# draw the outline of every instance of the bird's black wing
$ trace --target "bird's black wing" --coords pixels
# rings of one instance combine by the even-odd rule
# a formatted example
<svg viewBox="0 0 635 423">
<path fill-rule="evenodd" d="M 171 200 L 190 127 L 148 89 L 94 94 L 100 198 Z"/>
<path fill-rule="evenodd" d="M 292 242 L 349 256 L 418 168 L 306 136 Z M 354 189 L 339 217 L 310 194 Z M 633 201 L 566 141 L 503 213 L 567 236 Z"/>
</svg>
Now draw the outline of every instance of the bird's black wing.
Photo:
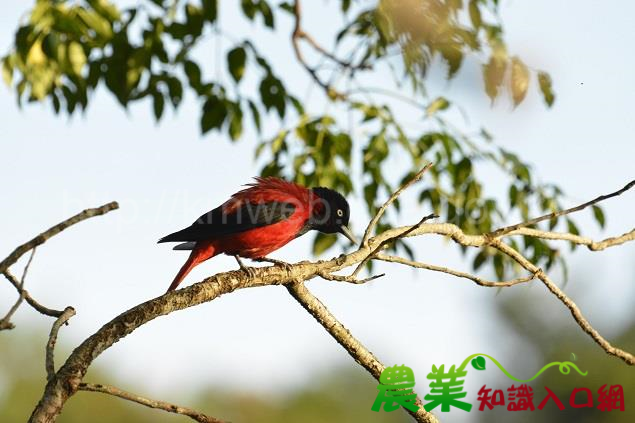
<svg viewBox="0 0 635 423">
<path fill-rule="evenodd" d="M 208 240 L 216 237 L 240 232 L 277 223 L 288 218 L 295 212 L 296 206 L 290 202 L 271 201 L 259 203 L 245 203 L 229 214 L 224 214 L 222 205 L 199 217 L 191 226 L 161 238 L 158 242 L 183 242 Z"/>
</svg>

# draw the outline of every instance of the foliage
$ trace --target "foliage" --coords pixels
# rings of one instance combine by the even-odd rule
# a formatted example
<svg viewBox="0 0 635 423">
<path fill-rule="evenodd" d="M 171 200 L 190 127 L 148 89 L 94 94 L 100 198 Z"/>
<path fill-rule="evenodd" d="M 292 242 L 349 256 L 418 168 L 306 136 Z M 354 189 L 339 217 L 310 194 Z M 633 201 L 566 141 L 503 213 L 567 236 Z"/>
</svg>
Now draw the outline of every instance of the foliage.
<svg viewBox="0 0 635 423">
<path fill-rule="evenodd" d="M 241 138 L 248 120 L 262 138 L 256 150 L 264 175 L 281 175 L 307 185 L 327 185 L 346 194 L 356 192 L 363 196 L 369 213 L 376 211 L 378 198 L 385 196 L 427 161 L 433 161 L 432 185 L 420 192 L 419 203 L 468 232 L 492 232 L 510 213 L 525 218 L 559 209 L 564 193 L 555 185 L 538 183 L 531 167 L 513 152 L 496 145 L 486 131 L 468 137 L 450 123 L 448 115 L 455 106 L 449 98 L 428 98 L 425 87 L 428 70 L 437 62 L 445 66 L 447 79 L 454 79 L 469 55 L 482 64 L 484 90 L 492 102 L 507 92 L 516 107 L 525 99 L 534 78 L 549 108 L 556 100 L 549 74 L 534 70 L 508 51 L 498 13 L 498 0 L 381 0 L 377 2 L 340 0 L 338 11 L 344 22 L 333 40 L 337 55 L 317 44 L 302 28 L 300 1 L 277 4 L 266 0 L 240 0 L 242 15 L 256 27 L 279 32 L 279 21 L 290 18 L 295 26 L 292 42 L 296 57 L 316 86 L 322 88 L 325 101 L 348 113 L 348 118 L 363 135 L 354 137 L 335 113 L 317 113 L 311 103 L 300 100 L 252 39 L 239 40 L 219 26 L 222 7 L 217 0 L 185 1 L 146 0 L 131 8 L 119 8 L 108 0 L 58 1 L 37 0 L 27 21 L 17 29 L 13 49 L 2 59 L 3 79 L 16 90 L 18 101 L 49 101 L 55 113 L 73 114 L 87 108 L 97 87 L 103 84 L 122 106 L 149 98 L 157 121 L 164 116 L 166 103 L 176 110 L 187 93 L 199 100 L 201 132 L 219 131 L 235 141 Z M 226 53 L 227 80 L 210 77 L 192 51 L 207 37 L 231 40 Z M 476 169 L 489 163 L 497 166 L 505 174 L 510 205 L 486 194 Z M 544 240 L 525 238 L 523 247 L 537 265 L 549 268 L 561 258 Z M 502 279 L 512 266 L 494 251 L 485 251 L 474 257 L 474 269 L 490 262 Z M 411 107 L 420 119 L 415 128 L 403 124 L 395 107 L 395 97 Z M 380 89 L 362 81 L 359 76 L 391 74 Z M 334 245 L 335 238 L 319 235 L 314 248 L 318 253 Z M 392 175 L 386 170 L 389 159 L 404 162 L 402 175 Z M 321 59 L 318 65 L 309 64 L 300 51 L 307 46 Z M 281 129 L 272 133 L 263 126 L 263 121 L 278 121 Z M 575 222 L 568 217 L 560 224 L 577 233 Z M 603 225 L 602 210 L 594 207 L 594 217 Z M 254 89 L 245 88 L 247 78 L 254 82 Z M 399 244 L 410 255 L 412 251 L 404 242 Z M 378 232 L 389 226 L 381 223 Z M 287 43 L 288 33 L 280 36 Z"/>
</svg>

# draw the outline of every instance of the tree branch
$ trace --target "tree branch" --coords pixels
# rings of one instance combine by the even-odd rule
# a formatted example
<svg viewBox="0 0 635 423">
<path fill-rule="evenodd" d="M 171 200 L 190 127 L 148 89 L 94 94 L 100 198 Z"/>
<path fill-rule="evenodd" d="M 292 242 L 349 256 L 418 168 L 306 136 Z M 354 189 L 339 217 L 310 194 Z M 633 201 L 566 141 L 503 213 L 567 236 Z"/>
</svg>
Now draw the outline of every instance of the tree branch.
<svg viewBox="0 0 635 423">
<path fill-rule="evenodd" d="M 19 283 L 15 285 L 19 293 L 18 299 L 0 322 L 0 330 L 12 329 L 16 326 L 10 321 L 13 315 L 17 310 L 25 299 L 26 293 L 23 287 L 24 287 L 25 279 L 33 259 L 36 249 L 34 248 L 31 252 L 31 254 L 25 267 L 21 279 Z"/>
<path fill-rule="evenodd" d="M 11 270 L 7 269 L 3 272 L 4 275 L 9 281 L 18 291 L 21 297 L 23 296 L 26 302 L 33 308 L 40 313 L 49 316 L 54 317 L 58 317 L 64 312 L 62 311 L 48 308 L 42 305 L 33 298 L 26 289 L 20 287 L 20 283 L 10 271 Z"/>
<path fill-rule="evenodd" d="M 536 278 L 535 274 L 507 281 L 489 281 L 469 273 L 463 272 L 440 266 L 432 265 L 417 261 L 410 260 L 399 256 L 379 254 L 374 257 L 378 260 L 406 265 L 411 267 L 424 269 L 439 272 L 446 273 L 457 277 L 471 280 L 478 285 L 486 287 L 510 287 L 519 284 L 528 282 Z"/>
<path fill-rule="evenodd" d="M 55 376 L 54 351 L 59 330 L 63 324 L 67 324 L 68 320 L 76 314 L 74 308 L 69 306 L 63 312 L 56 320 L 53 324 L 51 329 L 46 347 L 45 365 L 47 376 L 47 380 L 52 380 Z"/>
<path fill-rule="evenodd" d="M 114 396 L 143 405 L 150 408 L 158 409 L 177 414 L 187 416 L 196 421 L 202 423 L 224 423 L 224 421 L 204 414 L 189 408 L 175 405 L 167 402 L 149 399 L 120 389 L 116 387 L 101 384 L 79 383 L 79 391 L 98 392 Z"/>
<path fill-rule="evenodd" d="M 504 243 L 498 239 L 495 238 L 491 240 L 490 245 L 513 259 L 525 269 L 532 273 L 545 284 L 549 291 L 553 294 L 568 308 L 577 324 L 606 352 L 621 359 L 629 365 L 635 365 L 635 356 L 628 352 L 613 346 L 595 329 L 583 315 L 578 306 L 539 268 L 532 263 L 516 250 Z"/>
<path fill-rule="evenodd" d="M 510 226 L 504 227 L 491 232 L 489 235 L 493 237 L 499 237 L 515 230 L 536 224 L 540 222 L 565 215 L 582 210 L 590 206 L 610 198 L 618 196 L 635 186 L 635 180 L 633 180 L 619 190 L 612 193 L 600 196 L 587 202 L 571 208 L 554 212 Z"/>
<path fill-rule="evenodd" d="M 369 223 L 365 231 L 362 241 L 362 245 L 366 246 L 377 224 L 385 212 L 386 209 L 400 196 L 402 192 L 421 179 L 428 169 L 432 168 L 432 163 L 429 163 L 418 172 L 409 180 L 392 194 L 388 199 L 378 210 Z"/>
<path fill-rule="evenodd" d="M 34 248 L 42 244 L 52 237 L 73 225 L 89 218 L 105 214 L 120 207 L 116 202 L 111 202 L 109 203 L 97 208 L 87 209 L 52 227 L 40 234 L 26 243 L 19 246 L 0 263 L 0 273 L 3 273 L 12 265 L 24 254 Z"/>
<path fill-rule="evenodd" d="M 296 58 L 309 74 L 314 81 L 325 91 L 328 97 L 334 100 L 339 99 L 343 99 L 346 97 L 330 85 L 320 79 L 315 69 L 308 64 L 303 55 L 300 46 L 300 40 L 305 39 L 317 50 L 339 64 L 345 64 L 328 53 L 310 36 L 302 29 L 301 22 L 302 10 L 300 0 L 295 0 L 293 7 L 293 13 L 295 18 L 294 27 L 291 37 L 292 45 Z M 351 67 L 349 64 L 347 67 Z"/>
<path fill-rule="evenodd" d="M 600 251 L 610 247 L 620 245 L 626 242 L 635 240 L 635 229 L 616 237 L 612 237 L 596 242 L 589 238 L 569 233 L 564 233 L 545 231 L 529 228 L 520 228 L 506 233 L 505 236 L 523 235 L 538 238 L 553 240 L 562 240 L 571 242 L 575 244 L 587 246 L 590 251 Z"/>
<path fill-rule="evenodd" d="M 355 361 L 363 367 L 378 381 L 385 367 L 371 352 L 346 329 L 318 298 L 312 295 L 310 291 L 305 287 L 302 281 L 298 281 L 286 285 L 286 287 L 293 298 L 295 298 L 305 310 L 315 318 L 324 328 L 349 354 Z M 423 409 L 421 400 L 417 397 L 416 404 L 419 408 L 416 413 L 404 408 L 417 422 L 438 422 L 435 416 Z"/>
</svg>

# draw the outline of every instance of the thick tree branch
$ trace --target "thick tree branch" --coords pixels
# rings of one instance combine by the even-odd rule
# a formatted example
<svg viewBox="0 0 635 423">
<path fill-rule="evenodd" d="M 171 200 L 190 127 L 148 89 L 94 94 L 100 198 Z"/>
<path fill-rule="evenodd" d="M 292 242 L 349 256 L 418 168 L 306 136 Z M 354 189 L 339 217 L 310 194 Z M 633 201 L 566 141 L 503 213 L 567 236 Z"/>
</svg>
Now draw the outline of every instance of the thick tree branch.
<svg viewBox="0 0 635 423">
<path fill-rule="evenodd" d="M 84 383 L 80 383 L 78 389 L 82 391 L 97 392 L 114 396 L 143 405 L 150 408 L 158 409 L 177 414 L 187 416 L 196 421 L 202 423 L 224 423 L 224 421 L 204 414 L 189 408 L 175 405 L 167 402 L 149 399 L 120 389 L 116 387 L 100 384 Z"/>
<path fill-rule="evenodd" d="M 297 281 L 286 286 L 290 294 L 299 302 L 302 307 L 318 321 L 324 328 L 349 354 L 355 361 L 363 367 L 378 381 L 385 367 L 360 341 L 356 339 L 344 325 L 333 315 L 319 299 L 312 295 L 310 291 L 305 287 L 302 281 Z M 417 396 L 416 405 L 420 407 L 417 412 L 413 412 L 404 408 L 417 422 L 438 422 L 435 416 L 423 409 L 421 400 Z"/>
</svg>

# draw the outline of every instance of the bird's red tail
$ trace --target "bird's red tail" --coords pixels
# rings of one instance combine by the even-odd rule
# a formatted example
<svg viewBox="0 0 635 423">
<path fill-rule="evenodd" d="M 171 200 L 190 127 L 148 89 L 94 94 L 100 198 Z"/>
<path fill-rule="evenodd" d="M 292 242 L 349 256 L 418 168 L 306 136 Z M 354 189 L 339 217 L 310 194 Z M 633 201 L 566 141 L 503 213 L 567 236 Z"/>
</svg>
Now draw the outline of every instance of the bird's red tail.
<svg viewBox="0 0 635 423">
<path fill-rule="evenodd" d="M 192 251 L 190 255 L 177 274 L 167 291 L 168 292 L 175 290 L 177 287 L 193 268 L 202 262 L 216 255 L 214 247 L 208 243 L 202 245 L 199 242 L 196 247 Z"/>
</svg>

